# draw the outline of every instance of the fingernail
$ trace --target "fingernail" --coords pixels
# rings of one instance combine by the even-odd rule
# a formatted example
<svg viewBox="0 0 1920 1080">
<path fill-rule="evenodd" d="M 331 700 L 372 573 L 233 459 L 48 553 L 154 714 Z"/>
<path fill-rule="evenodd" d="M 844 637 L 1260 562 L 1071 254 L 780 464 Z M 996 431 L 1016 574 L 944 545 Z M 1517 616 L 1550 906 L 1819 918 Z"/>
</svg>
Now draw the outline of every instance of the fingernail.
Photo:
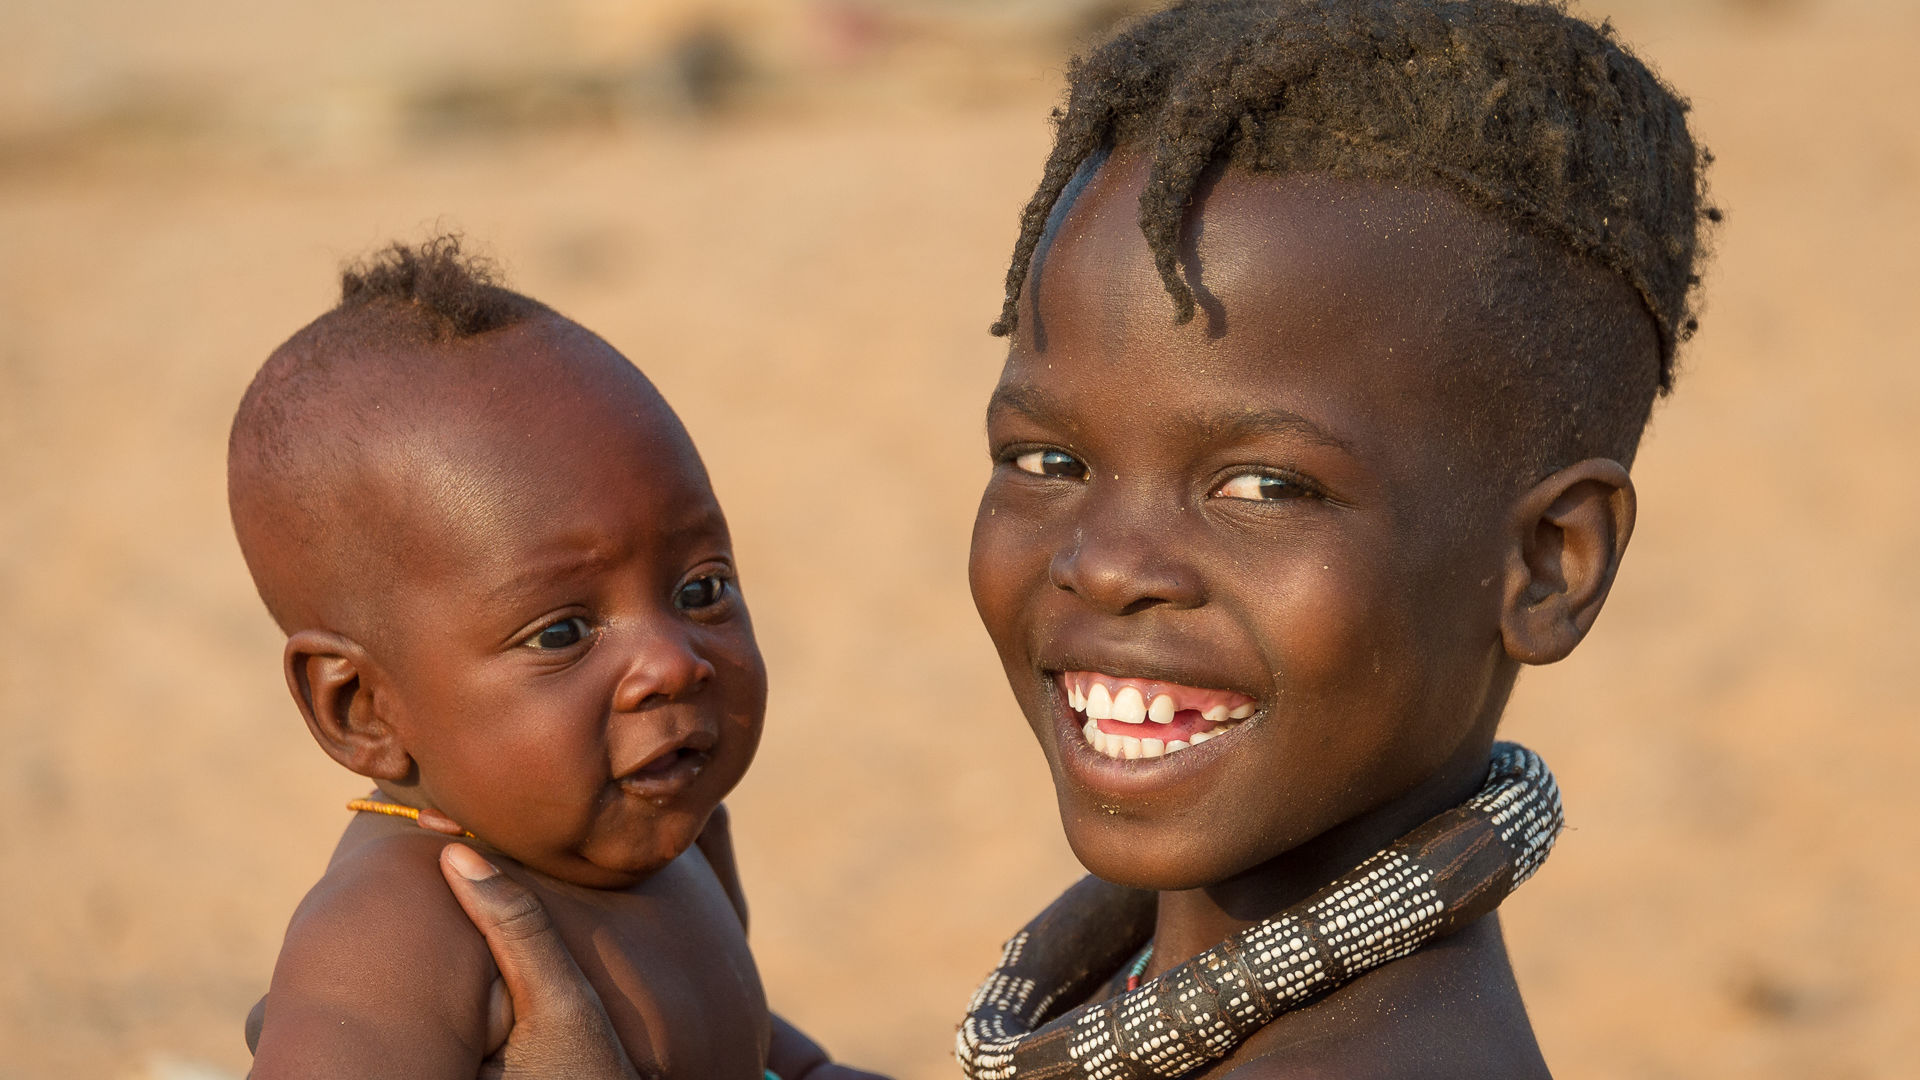
<svg viewBox="0 0 1920 1080">
<path fill-rule="evenodd" d="M 458 837 L 468 834 L 463 827 L 441 812 L 432 808 L 423 808 L 418 811 L 417 824 L 422 828 Z"/>
<path fill-rule="evenodd" d="M 457 873 L 471 881 L 484 881 L 500 873 L 495 866 L 464 845 L 454 844 L 446 848 L 447 858 Z"/>
</svg>

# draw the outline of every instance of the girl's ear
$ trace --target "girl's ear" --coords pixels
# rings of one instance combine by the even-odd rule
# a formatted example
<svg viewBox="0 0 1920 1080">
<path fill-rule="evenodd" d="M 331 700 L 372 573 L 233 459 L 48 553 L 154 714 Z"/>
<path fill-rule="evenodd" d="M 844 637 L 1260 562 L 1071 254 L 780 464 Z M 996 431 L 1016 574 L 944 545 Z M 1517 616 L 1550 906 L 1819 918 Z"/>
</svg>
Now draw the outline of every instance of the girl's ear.
<svg viewBox="0 0 1920 1080">
<path fill-rule="evenodd" d="M 282 659 L 290 690 L 312 735 L 327 754 L 352 772 L 376 780 L 402 781 L 410 775 L 414 764 L 392 727 L 376 707 L 373 694 L 365 689 L 364 676 L 372 670 L 366 650 L 344 635 L 318 630 L 300 630 L 289 636 Z"/>
<path fill-rule="evenodd" d="M 1515 504 L 1513 543 L 1509 553 L 1501 622 L 1502 639 L 1507 655 L 1524 664 L 1544 664 L 1564 659 L 1585 636 L 1604 603 L 1633 530 L 1636 510 L 1635 490 L 1625 466 L 1609 459 L 1593 458 L 1561 469 L 1535 485 Z"/>
</svg>

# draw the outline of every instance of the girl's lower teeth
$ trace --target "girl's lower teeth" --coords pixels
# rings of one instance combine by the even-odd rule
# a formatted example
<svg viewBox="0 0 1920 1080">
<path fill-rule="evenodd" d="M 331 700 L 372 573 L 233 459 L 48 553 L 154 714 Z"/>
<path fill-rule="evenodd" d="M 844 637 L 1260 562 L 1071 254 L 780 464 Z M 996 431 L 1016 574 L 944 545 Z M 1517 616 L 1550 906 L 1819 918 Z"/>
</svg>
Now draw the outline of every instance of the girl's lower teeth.
<svg viewBox="0 0 1920 1080">
<path fill-rule="evenodd" d="M 1167 742 L 1156 738 L 1145 738 L 1107 733 L 1100 728 L 1097 720 L 1088 719 L 1082 730 L 1087 742 L 1098 752 L 1110 758 L 1128 760 L 1163 757 L 1204 742 L 1222 733 L 1225 729 L 1221 728 L 1193 733 L 1188 741 Z"/>
</svg>

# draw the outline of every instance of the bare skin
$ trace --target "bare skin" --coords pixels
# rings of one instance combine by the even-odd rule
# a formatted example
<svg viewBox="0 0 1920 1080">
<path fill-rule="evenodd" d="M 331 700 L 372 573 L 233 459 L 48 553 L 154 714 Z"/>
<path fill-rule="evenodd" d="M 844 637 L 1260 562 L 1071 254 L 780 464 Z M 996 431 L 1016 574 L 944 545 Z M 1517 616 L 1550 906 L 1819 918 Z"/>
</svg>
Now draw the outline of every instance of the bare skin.
<svg viewBox="0 0 1920 1080">
<path fill-rule="evenodd" d="M 594 1058 L 646 1075 L 758 1079 L 769 1063 L 818 1052 L 771 1018 L 746 941 L 745 910 L 720 801 L 742 776 L 757 746 L 765 699 L 765 675 L 736 583 L 727 526 L 686 432 L 642 376 L 596 337 L 554 318 L 441 346 L 461 354 L 369 371 L 367 381 L 401 377 L 405 386 L 341 415 L 370 416 L 323 477 L 346 486 L 352 498 L 307 500 L 379 520 L 375 544 L 307 548 L 273 521 L 272 479 L 235 473 L 235 523 L 257 575 L 311 566 L 312 589 L 282 590 L 288 683 L 317 743 L 344 766 L 375 781 L 380 799 L 421 809 L 421 824 L 364 814 L 351 822 L 324 875 L 292 918 L 259 1029 L 253 1077 L 467 1077 L 513 1065 L 512 1016 L 554 1017 L 536 1001 L 514 1010 L 502 965 L 443 877 L 444 850 L 465 829 L 496 874 L 492 890 L 514 884 L 572 957 L 585 984 L 562 1017 L 599 1016 L 619 1045 Z M 337 565 L 314 565 L 313 551 L 352 551 Z"/>
<path fill-rule="evenodd" d="M 1123 151 L 1099 168 L 1044 246 L 987 424 L 995 468 L 977 517 L 970 565 L 975 602 L 1052 771 L 1069 844 L 1096 876 L 1161 893 L 1150 977 L 1299 900 L 1477 787 L 1518 665 L 1564 657 L 1597 616 L 1631 529 L 1634 499 L 1625 468 L 1612 461 L 1582 460 L 1543 478 L 1501 476 L 1471 438 L 1447 366 L 1479 343 L 1441 329 L 1471 303 L 1472 254 L 1493 248 L 1500 229 L 1440 191 L 1226 171 L 1191 212 L 1186 270 L 1202 299 L 1202 318 L 1177 326 L 1136 220 L 1144 163 Z M 1205 1076 L 1545 1076 L 1494 919 L 1263 1028 Z M 1100 718 L 1076 696 L 1092 685 L 1182 704 L 1230 703 L 1244 718 L 1215 724 L 1183 711 L 1164 727 Z M 1109 737 L 1163 735 L 1189 744 L 1131 759 L 1099 746 Z"/>
<path fill-rule="evenodd" d="M 502 973 L 501 994 L 510 995 L 504 1012 L 511 1029 L 502 1047 L 483 1064 L 481 1080 L 511 1080 L 516 1077 L 564 1076 L 572 1080 L 637 1080 L 637 1075 L 620 1048 L 597 992 L 585 980 L 536 895 L 457 843 L 443 849 L 442 870 L 451 889 L 474 924 L 481 930 Z M 831 1062 L 823 1049 L 778 1016 L 774 1016 L 768 1068 L 784 1080 L 882 1080 L 886 1078 Z M 700 845 L 715 866 L 732 860 L 712 854 L 711 828 Z"/>
<path fill-rule="evenodd" d="M 1123 150 L 1099 168 L 1043 244 L 987 426 L 995 467 L 976 520 L 970 572 L 975 602 L 1055 779 L 1063 825 L 1077 856 L 1102 879 L 1160 892 L 1151 977 L 1300 900 L 1476 788 L 1518 667 L 1565 658 L 1597 619 L 1633 529 L 1636 497 L 1624 464 L 1594 457 L 1519 476 L 1504 468 L 1475 397 L 1488 391 L 1456 376 L 1464 351 L 1502 347 L 1473 335 L 1476 261 L 1510 238 L 1444 192 L 1311 177 L 1224 175 L 1201 190 L 1189 221 L 1185 268 L 1201 299 L 1202 317 L 1177 326 L 1136 220 L 1144 162 Z M 1547 1073 L 1493 916 L 1272 1022 L 1200 1077 L 1544 1077 Z M 1159 730 L 1091 716 L 1075 697 L 1093 682 L 1194 702 Z M 1181 735 L 1182 748 L 1128 759 L 1093 746 L 1088 720 L 1105 736 Z M 1216 724 L 1198 711 L 1215 702 L 1246 715 Z M 564 975 L 538 992 L 566 996 Z"/>
</svg>

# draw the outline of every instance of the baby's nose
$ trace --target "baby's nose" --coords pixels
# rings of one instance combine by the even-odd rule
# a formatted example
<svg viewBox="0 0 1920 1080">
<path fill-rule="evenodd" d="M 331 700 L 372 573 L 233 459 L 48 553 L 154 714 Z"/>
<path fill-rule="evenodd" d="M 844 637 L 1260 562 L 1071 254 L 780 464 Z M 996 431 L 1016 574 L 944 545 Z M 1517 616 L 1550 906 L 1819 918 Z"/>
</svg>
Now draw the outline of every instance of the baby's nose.
<svg viewBox="0 0 1920 1080">
<path fill-rule="evenodd" d="M 715 676 L 714 666 L 696 651 L 685 637 L 678 634 L 654 632 L 645 634 L 633 644 L 629 665 L 616 689 L 613 705 L 617 711 L 635 711 L 653 704 L 676 700 L 695 693 Z"/>
</svg>

